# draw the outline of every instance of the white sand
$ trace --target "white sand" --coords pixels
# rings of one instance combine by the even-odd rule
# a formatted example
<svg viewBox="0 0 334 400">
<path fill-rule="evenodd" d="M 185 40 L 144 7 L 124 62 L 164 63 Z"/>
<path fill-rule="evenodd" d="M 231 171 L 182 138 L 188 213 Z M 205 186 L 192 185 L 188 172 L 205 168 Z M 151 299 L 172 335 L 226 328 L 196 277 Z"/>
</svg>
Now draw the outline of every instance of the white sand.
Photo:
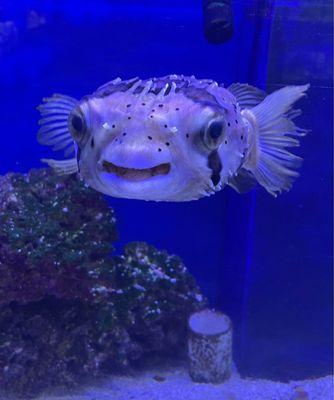
<svg viewBox="0 0 334 400">
<path fill-rule="evenodd" d="M 169 367 L 154 369 L 129 376 L 114 376 L 98 385 L 84 388 L 71 394 L 45 395 L 38 398 L 38 400 L 333 400 L 333 375 L 321 378 L 302 381 L 292 381 L 288 383 L 282 383 L 265 380 L 259 380 L 241 379 L 239 375 L 235 372 L 228 382 L 218 385 L 193 383 L 189 377 L 186 368 L 183 366 Z M 155 379 L 165 379 L 160 382 Z"/>
</svg>

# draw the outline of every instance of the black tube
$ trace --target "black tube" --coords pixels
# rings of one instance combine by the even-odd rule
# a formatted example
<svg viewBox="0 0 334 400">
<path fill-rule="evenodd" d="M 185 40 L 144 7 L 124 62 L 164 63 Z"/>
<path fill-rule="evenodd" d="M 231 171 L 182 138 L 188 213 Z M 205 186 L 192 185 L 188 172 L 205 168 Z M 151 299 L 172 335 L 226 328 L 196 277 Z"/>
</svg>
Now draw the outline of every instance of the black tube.
<svg viewBox="0 0 334 400">
<path fill-rule="evenodd" d="M 215 44 L 219 44 L 227 42 L 231 38 L 233 34 L 233 12 L 232 7 L 231 0 L 203 0 L 203 12 L 204 34 L 209 43 Z"/>
</svg>

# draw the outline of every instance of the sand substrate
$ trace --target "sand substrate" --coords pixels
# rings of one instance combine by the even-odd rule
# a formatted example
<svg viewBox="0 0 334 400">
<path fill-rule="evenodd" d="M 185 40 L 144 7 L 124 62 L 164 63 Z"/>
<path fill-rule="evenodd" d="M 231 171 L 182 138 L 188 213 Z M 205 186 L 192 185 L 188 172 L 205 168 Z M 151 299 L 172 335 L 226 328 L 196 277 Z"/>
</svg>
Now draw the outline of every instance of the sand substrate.
<svg viewBox="0 0 334 400">
<path fill-rule="evenodd" d="M 185 366 L 169 366 L 163 368 L 148 370 L 128 376 L 114 376 L 93 386 L 88 386 L 72 393 L 51 394 L 40 396 L 37 400 L 166 400 L 292 400 L 333 400 L 333 376 L 328 376 L 316 379 L 311 379 L 303 381 L 292 381 L 288 383 L 283 383 L 264 380 L 241 379 L 238 373 L 234 372 L 230 380 L 223 384 L 218 385 L 193 383 L 189 377 Z"/>
</svg>

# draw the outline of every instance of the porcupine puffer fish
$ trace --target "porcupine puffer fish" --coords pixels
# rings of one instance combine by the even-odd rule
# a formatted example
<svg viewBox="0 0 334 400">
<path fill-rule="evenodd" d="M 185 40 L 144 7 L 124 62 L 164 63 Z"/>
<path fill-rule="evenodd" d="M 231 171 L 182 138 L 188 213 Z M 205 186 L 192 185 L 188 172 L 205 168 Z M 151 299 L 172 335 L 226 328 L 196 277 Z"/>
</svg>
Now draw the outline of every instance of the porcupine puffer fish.
<svg viewBox="0 0 334 400">
<path fill-rule="evenodd" d="M 293 179 L 299 174 L 295 171 L 302 159 L 289 152 L 288 147 L 298 146 L 298 138 L 307 132 L 295 125 L 292 119 L 301 113 L 291 107 L 303 96 L 309 85 L 284 87 L 268 95 L 263 91 L 249 85 L 236 83 L 226 88 L 212 80 L 205 79 L 199 80 L 192 76 L 170 75 L 165 77 L 143 80 L 136 78 L 129 80 L 116 79 L 100 87 L 91 95 L 85 96 L 79 101 L 71 97 L 58 94 L 46 99 L 38 108 L 42 115 L 38 137 L 40 143 L 51 146 L 55 150 L 64 149 L 68 158 L 72 151 L 73 157 L 65 160 L 43 160 L 61 174 L 79 173 L 86 183 L 96 190 L 111 196 L 132 199 L 163 201 L 189 201 L 213 194 L 228 185 L 241 193 L 250 189 L 258 183 L 274 196 L 284 190 L 289 190 Z"/>
</svg>

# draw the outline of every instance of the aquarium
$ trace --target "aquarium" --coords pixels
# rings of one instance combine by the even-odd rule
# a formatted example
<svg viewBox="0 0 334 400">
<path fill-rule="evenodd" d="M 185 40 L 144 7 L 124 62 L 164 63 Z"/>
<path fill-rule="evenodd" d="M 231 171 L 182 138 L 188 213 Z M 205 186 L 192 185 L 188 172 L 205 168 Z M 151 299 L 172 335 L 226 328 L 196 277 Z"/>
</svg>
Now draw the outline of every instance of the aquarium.
<svg viewBox="0 0 334 400">
<path fill-rule="evenodd" d="M 333 8 L 330 0 L 163 1 L 105 0 L 86 1 L 64 0 L 5 0 L 0 3 L 0 126 L 2 139 L 0 169 L 0 398 L 63 400 L 71 399 L 262 400 L 330 400 L 333 395 L 333 272 L 332 192 L 333 174 Z"/>
</svg>

